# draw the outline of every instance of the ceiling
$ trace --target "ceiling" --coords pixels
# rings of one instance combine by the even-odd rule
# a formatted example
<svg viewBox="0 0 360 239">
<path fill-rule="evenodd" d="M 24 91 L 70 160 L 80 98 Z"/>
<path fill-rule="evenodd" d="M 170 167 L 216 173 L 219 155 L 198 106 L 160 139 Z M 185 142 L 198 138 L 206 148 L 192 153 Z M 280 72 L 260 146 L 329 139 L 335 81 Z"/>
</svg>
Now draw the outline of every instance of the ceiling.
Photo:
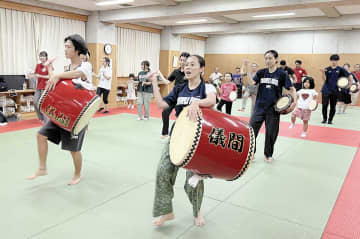
<svg viewBox="0 0 360 239">
<path fill-rule="evenodd" d="M 45 2 L 48 4 L 84 10 L 90 14 L 94 11 L 98 11 L 101 20 L 105 22 L 143 24 L 161 28 L 170 26 L 180 33 L 186 32 L 194 34 L 216 34 L 221 33 L 248 32 L 254 31 L 261 32 L 292 30 L 292 31 L 308 29 L 349 29 L 360 28 L 360 0 L 271 0 L 182 0 L 135 0 L 128 6 L 123 5 L 101 6 L 96 6 L 96 2 L 109 0 L 30 0 L 33 2 Z M 260 15 L 289 14 L 294 14 L 290 16 L 279 16 L 254 18 L 254 16 Z M 178 23 L 179 21 L 190 20 L 200 20 L 198 19 L 206 20 L 206 22 L 198 23 Z M 274 24 L 273 30 L 269 24 Z"/>
</svg>

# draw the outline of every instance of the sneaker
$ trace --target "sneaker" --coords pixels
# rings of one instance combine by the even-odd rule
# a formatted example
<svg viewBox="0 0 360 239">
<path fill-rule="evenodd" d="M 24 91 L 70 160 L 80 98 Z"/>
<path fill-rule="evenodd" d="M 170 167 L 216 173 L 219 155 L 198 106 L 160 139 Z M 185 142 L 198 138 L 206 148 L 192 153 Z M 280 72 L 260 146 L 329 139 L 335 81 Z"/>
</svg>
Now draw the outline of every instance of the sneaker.
<svg viewBox="0 0 360 239">
<path fill-rule="evenodd" d="M 329 119 L 328 124 L 332 124 L 332 121 L 330 120 Z"/>
<path fill-rule="evenodd" d="M 142 117 L 138 117 L 137 120 L 139 121 L 144 119 Z"/>
<path fill-rule="evenodd" d="M 161 138 L 162 139 L 166 139 L 170 136 L 166 135 L 161 135 L 160 139 Z"/>
<path fill-rule="evenodd" d="M 324 120 L 320 123 L 324 124 L 328 121 L 326 120 Z"/>
<path fill-rule="evenodd" d="M 110 111 L 106 110 L 102 113 L 106 114 L 109 113 L 109 112 Z"/>
<path fill-rule="evenodd" d="M 307 136 L 306 132 L 302 132 L 301 137 L 303 137 L 303 138 Z"/>
<path fill-rule="evenodd" d="M 131 109 L 134 109 L 134 105 L 133 106 L 132 104 Z"/>
<path fill-rule="evenodd" d="M 143 120 L 149 120 L 149 118 L 148 117 L 144 117 Z"/>
<path fill-rule="evenodd" d="M 4 123 L 0 123 L 0 126 L 5 126 L 9 123 L 6 122 L 2 122 Z"/>
<path fill-rule="evenodd" d="M 99 109 L 98 108 L 98 112 L 100 112 L 105 109 L 102 107 Z"/>
<path fill-rule="evenodd" d="M 289 127 L 289 129 L 290 129 L 294 128 L 295 124 L 292 123 Z"/>
</svg>

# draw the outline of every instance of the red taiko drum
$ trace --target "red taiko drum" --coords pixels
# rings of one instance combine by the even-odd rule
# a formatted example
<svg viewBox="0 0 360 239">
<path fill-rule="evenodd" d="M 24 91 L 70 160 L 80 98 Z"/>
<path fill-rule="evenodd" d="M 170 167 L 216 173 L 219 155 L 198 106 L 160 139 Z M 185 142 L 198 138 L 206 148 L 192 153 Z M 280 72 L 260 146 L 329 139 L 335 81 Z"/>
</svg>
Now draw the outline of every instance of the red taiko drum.
<svg viewBox="0 0 360 239">
<path fill-rule="evenodd" d="M 40 98 L 38 106 L 41 112 L 55 124 L 67 131 L 71 132 L 75 136 L 79 134 L 81 130 L 85 128 L 94 114 L 95 114 L 100 104 L 100 98 L 92 91 L 82 88 L 75 87 L 71 79 L 64 79 L 59 81 L 54 90 L 50 91 L 46 89 Z"/>
<path fill-rule="evenodd" d="M 190 121 L 187 117 L 188 109 L 186 106 L 183 110 L 176 121 L 170 140 L 170 159 L 172 163 L 176 165 L 192 171 L 197 174 L 210 177 L 224 179 L 230 181 L 235 180 L 241 176 L 247 169 L 254 155 L 255 145 L 255 136 L 253 130 L 246 122 L 241 120 L 236 117 L 206 108 L 201 108 L 202 115 L 196 122 Z"/>
</svg>

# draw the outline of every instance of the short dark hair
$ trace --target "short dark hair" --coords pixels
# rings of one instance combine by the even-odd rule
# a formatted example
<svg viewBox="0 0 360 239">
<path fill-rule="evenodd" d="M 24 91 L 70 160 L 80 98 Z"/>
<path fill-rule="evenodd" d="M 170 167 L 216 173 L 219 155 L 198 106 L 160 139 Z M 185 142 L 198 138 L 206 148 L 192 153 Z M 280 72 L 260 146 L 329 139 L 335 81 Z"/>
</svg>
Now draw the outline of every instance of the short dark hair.
<svg viewBox="0 0 360 239">
<path fill-rule="evenodd" d="M 268 54 L 269 53 L 271 53 L 274 57 L 276 60 L 278 57 L 278 52 L 275 50 L 269 50 L 265 52 L 264 56 Z"/>
<path fill-rule="evenodd" d="M 308 76 L 307 75 L 303 81 L 302 86 L 304 89 L 304 83 L 307 81 L 309 81 L 310 87 L 310 89 L 314 89 L 315 87 L 315 82 L 313 78 Z"/>
<path fill-rule="evenodd" d="M 74 46 L 76 52 L 77 51 L 78 51 L 78 55 L 82 54 L 86 55 L 89 52 L 86 44 L 84 39 L 78 34 L 74 34 L 65 38 L 64 40 L 65 44 L 69 39 L 71 41 Z"/>
<path fill-rule="evenodd" d="M 41 51 L 39 54 L 39 56 L 45 57 L 48 58 L 48 53 L 45 51 Z"/>
<path fill-rule="evenodd" d="M 146 60 L 145 60 L 141 62 L 141 65 L 144 65 L 148 67 L 149 69 L 150 65 L 150 62 Z"/>
<path fill-rule="evenodd" d="M 188 58 L 190 55 L 190 53 L 186 52 L 182 52 L 180 55 L 180 57 L 183 57 Z"/>
<path fill-rule="evenodd" d="M 280 63 L 280 65 L 285 66 L 286 66 L 286 61 L 285 60 L 281 60 Z"/>
<path fill-rule="evenodd" d="M 297 60 L 296 59 L 295 64 L 297 63 L 301 65 L 302 63 L 302 61 L 301 60 Z"/>
<path fill-rule="evenodd" d="M 200 68 L 205 67 L 205 61 L 203 57 L 199 55 L 192 55 L 189 57 L 196 57 L 197 58 L 200 65 Z"/>
<path fill-rule="evenodd" d="M 130 73 L 129 76 L 129 78 L 135 78 L 135 75 L 132 73 Z"/>
<path fill-rule="evenodd" d="M 339 55 L 338 54 L 334 54 L 330 56 L 330 61 L 339 61 L 340 59 Z"/>
<path fill-rule="evenodd" d="M 350 69 L 351 67 L 351 65 L 349 63 L 345 63 L 343 66 L 343 67 L 348 66 Z"/>
</svg>

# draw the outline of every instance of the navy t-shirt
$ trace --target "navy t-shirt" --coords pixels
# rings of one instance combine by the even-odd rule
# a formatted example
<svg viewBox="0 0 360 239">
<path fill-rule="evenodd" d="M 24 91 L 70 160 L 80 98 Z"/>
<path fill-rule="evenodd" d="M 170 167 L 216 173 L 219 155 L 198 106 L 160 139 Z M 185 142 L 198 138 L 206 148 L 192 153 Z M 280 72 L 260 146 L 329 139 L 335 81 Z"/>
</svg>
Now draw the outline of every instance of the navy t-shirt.
<svg viewBox="0 0 360 239">
<path fill-rule="evenodd" d="M 289 90 L 293 85 L 288 75 L 285 71 L 278 67 L 274 73 L 270 73 L 268 67 L 263 69 L 259 70 L 253 78 L 257 85 L 259 85 L 258 92 L 255 105 L 255 111 L 260 112 L 258 111 L 264 112 L 275 105 L 277 101 L 281 96 L 283 87 Z"/>
<path fill-rule="evenodd" d="M 326 79 L 322 88 L 321 92 L 324 94 L 336 94 L 338 91 L 337 82 L 340 77 L 348 77 L 350 74 L 342 67 L 338 66 L 335 68 L 333 68 L 330 66 L 325 69 L 325 73 Z"/>
<path fill-rule="evenodd" d="M 242 85 L 242 75 L 240 74 L 235 74 L 237 73 L 233 74 L 233 80 L 236 85 Z"/>
<path fill-rule="evenodd" d="M 202 80 L 198 87 L 192 90 L 190 90 L 187 83 L 176 85 L 170 93 L 170 94 L 163 99 L 170 107 L 175 107 L 176 115 L 176 117 L 178 117 L 184 107 L 190 105 L 194 100 L 198 100 L 205 99 L 208 93 L 211 92 L 216 92 L 216 90 L 213 86 L 209 84 L 204 84 L 206 83 Z"/>
</svg>

